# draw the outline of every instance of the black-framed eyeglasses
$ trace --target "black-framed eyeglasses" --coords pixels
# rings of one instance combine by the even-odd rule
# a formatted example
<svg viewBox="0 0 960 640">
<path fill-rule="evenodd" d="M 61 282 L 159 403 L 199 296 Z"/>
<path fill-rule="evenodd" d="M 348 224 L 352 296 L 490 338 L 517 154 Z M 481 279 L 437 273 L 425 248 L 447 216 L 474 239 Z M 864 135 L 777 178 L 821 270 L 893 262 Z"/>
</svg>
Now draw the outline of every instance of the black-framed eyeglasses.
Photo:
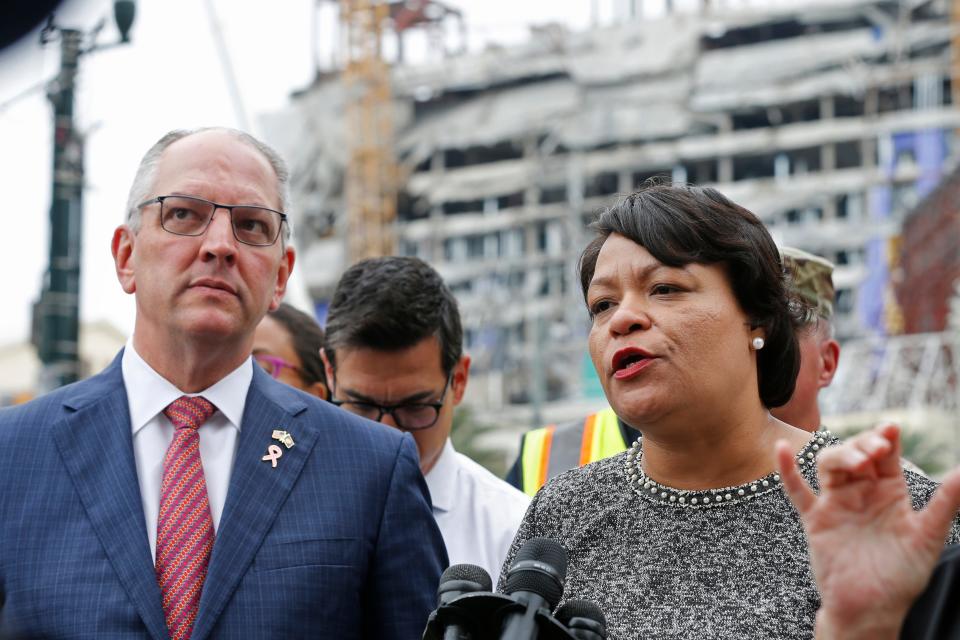
<svg viewBox="0 0 960 640">
<path fill-rule="evenodd" d="M 452 371 L 437 402 L 428 403 L 420 402 L 393 405 L 381 405 L 367 402 L 330 399 L 331 403 L 359 416 L 378 422 L 382 420 L 385 415 L 390 415 L 398 428 L 405 431 L 413 431 L 430 428 L 436 424 L 452 379 Z"/>
<path fill-rule="evenodd" d="M 138 209 L 154 204 L 160 204 L 160 226 L 169 233 L 185 236 L 200 236 L 206 231 L 217 209 L 225 209 L 229 213 L 234 236 L 238 242 L 254 246 L 271 246 L 276 242 L 287 219 L 286 214 L 269 208 L 252 205 L 226 205 L 191 196 L 167 195 L 156 197 L 139 204 Z"/>
</svg>

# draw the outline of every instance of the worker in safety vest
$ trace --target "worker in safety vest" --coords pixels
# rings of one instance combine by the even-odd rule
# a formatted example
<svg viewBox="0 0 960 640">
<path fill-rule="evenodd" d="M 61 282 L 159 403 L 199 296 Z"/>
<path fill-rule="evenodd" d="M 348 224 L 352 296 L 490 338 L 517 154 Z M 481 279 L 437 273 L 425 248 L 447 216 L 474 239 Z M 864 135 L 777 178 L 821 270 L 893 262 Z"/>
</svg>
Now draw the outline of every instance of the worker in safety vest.
<svg viewBox="0 0 960 640">
<path fill-rule="evenodd" d="M 640 437 L 640 433 L 619 419 L 612 409 L 608 407 L 581 420 L 538 428 L 525 433 L 522 439 L 520 454 L 507 476 L 506 481 L 531 496 L 549 479 L 569 469 L 611 456 L 626 450 L 628 445 Z"/>
<path fill-rule="evenodd" d="M 801 346 L 801 368 L 794 395 L 787 404 L 771 411 L 776 418 L 812 432 L 820 428 L 820 415 L 817 397 L 819 390 L 829 385 L 835 373 L 839 358 L 839 344 L 833 338 L 831 322 L 835 292 L 832 280 L 833 264 L 822 258 L 793 248 L 783 247 L 780 252 L 793 289 L 794 298 L 806 309 L 804 325 L 798 333 Z M 611 408 L 606 408 L 581 420 L 534 429 L 524 434 L 521 441 L 520 454 L 506 477 L 506 481 L 532 497 L 546 481 L 569 469 L 621 453 L 640 436 L 640 432 L 618 419 Z"/>
</svg>

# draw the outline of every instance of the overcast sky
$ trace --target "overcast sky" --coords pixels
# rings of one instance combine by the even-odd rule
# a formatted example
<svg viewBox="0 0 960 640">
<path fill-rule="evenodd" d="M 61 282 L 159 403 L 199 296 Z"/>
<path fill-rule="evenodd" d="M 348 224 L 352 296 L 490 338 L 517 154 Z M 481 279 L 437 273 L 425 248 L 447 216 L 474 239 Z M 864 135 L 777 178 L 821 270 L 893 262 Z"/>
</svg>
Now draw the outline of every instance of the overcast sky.
<svg viewBox="0 0 960 640">
<path fill-rule="evenodd" d="M 330 44 L 323 27 L 330 23 L 332 6 L 320 13 L 320 28 L 314 29 L 314 0 L 275 0 L 271 2 L 238 2 L 226 0 L 139 0 L 131 45 L 97 52 L 82 59 L 75 109 L 77 126 L 87 133 L 81 316 L 84 321 L 107 319 L 126 332 L 133 328 L 133 303 L 116 282 L 109 246 L 113 229 L 122 219 L 127 191 L 142 153 L 166 131 L 176 128 L 215 125 L 241 127 L 216 47 L 208 5 L 214 8 L 253 132 L 257 134 L 257 115 L 282 107 L 291 91 L 306 86 L 313 74 L 316 48 L 321 61 L 329 59 Z M 0 175 L 8 236 L 0 253 L 0 276 L 4 313 L 0 314 L 0 345 L 25 340 L 29 336 L 30 304 L 37 298 L 48 259 L 52 112 L 42 90 L 11 102 L 13 98 L 55 76 L 60 54 L 56 43 L 40 47 L 35 33 L 0 55 Z M 472 50 L 492 41 L 509 43 L 522 40 L 531 24 L 561 22 L 576 30 L 588 27 L 591 19 L 591 0 L 447 0 L 463 10 L 468 22 Z M 103 16 L 109 20 L 100 37 L 102 44 L 116 39 L 111 0 L 72 0 L 63 5 L 56 19 L 62 26 L 89 29 Z M 627 6 L 628 0 L 598 0 L 601 20 L 608 21 Z M 757 4 L 764 0 L 728 0 L 726 4 Z M 645 0 L 646 9 L 656 11 L 661 2 Z"/>
</svg>

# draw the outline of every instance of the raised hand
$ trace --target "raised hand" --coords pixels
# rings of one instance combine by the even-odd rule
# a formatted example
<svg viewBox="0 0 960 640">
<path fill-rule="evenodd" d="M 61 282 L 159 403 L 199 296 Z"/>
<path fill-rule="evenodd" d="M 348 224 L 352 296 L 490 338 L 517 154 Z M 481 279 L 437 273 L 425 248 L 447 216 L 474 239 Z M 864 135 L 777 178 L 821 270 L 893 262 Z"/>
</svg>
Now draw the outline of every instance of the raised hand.
<svg viewBox="0 0 960 640">
<path fill-rule="evenodd" d="M 886 424 L 861 434 L 840 445 L 823 450 L 818 458 L 819 496 L 813 492 L 799 472 L 794 457 L 795 453 L 784 440 L 777 443 L 777 460 L 786 491 L 800 515 L 806 532 L 813 572 L 823 600 L 817 618 L 817 640 L 896 638 L 909 607 L 926 585 L 960 503 L 960 468 L 951 472 L 923 511 L 914 512 L 900 465 L 899 427 Z"/>
</svg>

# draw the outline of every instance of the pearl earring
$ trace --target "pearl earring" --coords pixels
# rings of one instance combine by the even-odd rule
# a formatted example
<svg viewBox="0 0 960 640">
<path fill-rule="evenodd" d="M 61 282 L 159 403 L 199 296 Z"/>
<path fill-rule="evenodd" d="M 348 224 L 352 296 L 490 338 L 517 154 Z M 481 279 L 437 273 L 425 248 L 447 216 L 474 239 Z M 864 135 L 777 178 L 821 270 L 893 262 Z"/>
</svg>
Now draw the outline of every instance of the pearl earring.
<svg viewBox="0 0 960 640">
<path fill-rule="evenodd" d="M 754 350 L 759 350 L 763 348 L 765 344 L 764 338 L 760 337 L 755 337 L 752 341 L 752 346 Z"/>
</svg>

